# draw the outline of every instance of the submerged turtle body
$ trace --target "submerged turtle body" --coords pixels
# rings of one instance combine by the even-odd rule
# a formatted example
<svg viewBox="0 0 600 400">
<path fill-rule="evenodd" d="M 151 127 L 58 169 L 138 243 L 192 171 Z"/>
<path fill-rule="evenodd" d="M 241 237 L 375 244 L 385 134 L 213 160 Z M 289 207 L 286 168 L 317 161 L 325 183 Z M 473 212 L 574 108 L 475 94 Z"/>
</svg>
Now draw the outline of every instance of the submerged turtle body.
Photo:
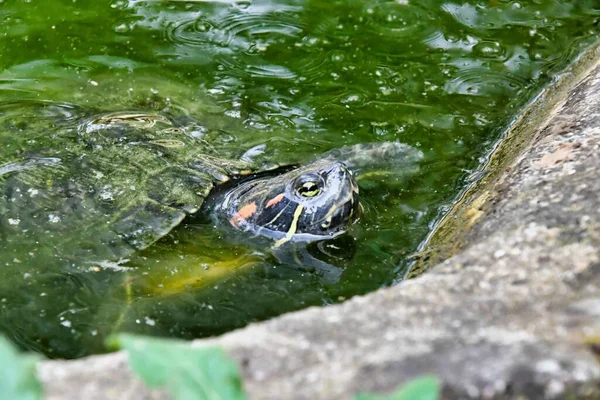
<svg viewBox="0 0 600 400">
<path fill-rule="evenodd" d="M 273 165 L 256 165 L 250 161 L 220 158 L 203 138 L 203 131 L 179 125 L 164 115 L 136 112 L 126 113 L 120 112 L 91 117 L 72 127 L 64 126 L 38 147 L 35 138 L 13 155 L 13 161 L 0 166 L 0 211 L 3 239 L 14 248 L 22 248 L 27 240 L 33 246 L 41 241 L 59 257 L 97 261 L 122 258 L 153 243 L 178 225 L 187 215 L 196 213 L 214 187 L 235 179 L 235 184 L 220 198 L 217 210 L 234 228 L 274 238 L 277 246 L 295 239 L 312 240 L 336 236 L 352 222 L 358 211 L 358 187 L 350 170 L 341 162 L 326 157 L 303 167 L 268 172 Z"/>
<path fill-rule="evenodd" d="M 50 348 L 54 356 L 72 357 L 103 350 L 103 337 L 118 330 L 196 337 L 227 327 L 238 326 L 237 308 L 252 318 L 263 318 L 265 307 L 256 305 L 273 301 L 271 296 L 305 296 L 322 296 L 321 286 L 336 283 L 345 272 L 354 251 L 355 237 L 343 234 L 360 212 L 357 181 L 366 177 L 366 187 L 412 172 L 422 156 L 418 150 L 398 143 L 378 143 L 355 145 L 331 151 L 299 166 L 278 166 L 268 161 L 268 154 L 236 148 L 225 140 L 229 125 L 212 131 L 182 117 L 174 117 L 158 112 L 89 113 L 70 104 L 34 104 L 29 111 L 20 103 L 14 113 L 0 106 L 0 261 L 3 271 L 1 285 L 0 330 L 30 349 L 43 350 Z M 203 306 L 213 295 L 236 310 L 226 315 Z M 290 282 L 296 289 L 280 286 L 280 282 Z M 248 241 L 252 236 L 261 236 L 264 240 Z M 249 130 L 238 135 L 248 137 L 254 132 Z M 384 171 L 392 173 L 381 180 Z"/>
</svg>

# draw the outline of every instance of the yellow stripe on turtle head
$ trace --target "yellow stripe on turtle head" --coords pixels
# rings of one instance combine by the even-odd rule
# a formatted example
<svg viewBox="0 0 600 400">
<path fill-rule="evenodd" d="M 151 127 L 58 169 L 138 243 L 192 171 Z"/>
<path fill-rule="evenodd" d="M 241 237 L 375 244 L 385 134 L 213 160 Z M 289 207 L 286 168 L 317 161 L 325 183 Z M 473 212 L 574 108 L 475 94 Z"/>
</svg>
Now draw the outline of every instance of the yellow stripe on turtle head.
<svg viewBox="0 0 600 400">
<path fill-rule="evenodd" d="M 291 240 L 297 229 L 297 224 L 304 207 L 302 206 L 304 205 L 298 205 L 294 213 L 293 219 L 290 225 L 290 227 L 288 231 L 285 236 L 281 239 L 275 242 L 274 248 L 278 248 L 285 243 Z"/>
</svg>

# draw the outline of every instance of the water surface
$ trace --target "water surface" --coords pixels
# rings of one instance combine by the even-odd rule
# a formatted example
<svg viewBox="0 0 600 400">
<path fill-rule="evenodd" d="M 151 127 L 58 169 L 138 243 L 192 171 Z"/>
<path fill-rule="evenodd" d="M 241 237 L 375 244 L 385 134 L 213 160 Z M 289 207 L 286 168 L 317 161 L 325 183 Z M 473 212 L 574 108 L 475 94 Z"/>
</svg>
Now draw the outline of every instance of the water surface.
<svg viewBox="0 0 600 400">
<path fill-rule="evenodd" d="M 42 352 L 54 357 L 76 357 L 104 350 L 102 339 L 111 332 L 124 331 L 189 338 L 211 335 L 302 307 L 334 303 L 402 280 L 420 243 L 466 183 L 516 112 L 598 36 L 600 10 L 596 0 L 522 2 L 501 0 L 453 2 L 436 0 L 238 1 L 31 1 L 5 0 L 0 2 L 0 156 L 0 184 L 13 172 L 11 168 L 35 149 L 50 159 L 64 154 L 55 137 L 80 130 L 79 124 L 92 114 L 123 110 L 158 110 L 206 134 L 206 139 L 223 156 L 236 158 L 255 146 L 265 145 L 263 157 L 281 163 L 298 163 L 340 146 L 366 142 L 399 141 L 423 152 L 423 160 L 409 168 L 362 179 L 361 192 L 365 213 L 345 238 L 309 250 L 333 266 L 331 272 L 291 267 L 273 257 L 268 249 L 230 240 L 202 216 L 188 220 L 151 248 L 126 260 L 66 259 L 54 251 L 53 239 L 38 232 L 21 238 L 7 237 L 16 220 L 6 207 L 0 210 L 0 265 L 0 329 L 25 348 Z M 76 223 L 76 217 L 66 215 L 58 224 Z M 66 230 L 63 237 L 76 243 Z"/>
</svg>

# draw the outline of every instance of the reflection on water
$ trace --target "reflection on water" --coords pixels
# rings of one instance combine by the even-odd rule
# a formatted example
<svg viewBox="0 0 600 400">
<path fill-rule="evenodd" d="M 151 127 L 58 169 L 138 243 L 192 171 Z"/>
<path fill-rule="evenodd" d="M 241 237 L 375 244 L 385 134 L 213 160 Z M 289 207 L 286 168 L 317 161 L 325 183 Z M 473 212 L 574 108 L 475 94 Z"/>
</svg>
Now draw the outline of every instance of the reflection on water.
<svg viewBox="0 0 600 400">
<path fill-rule="evenodd" d="M 550 2 L 406 0 L 151 1 L 147 0 L 21 2 L 6 0 L 0 8 L 0 256 L 0 328 L 22 346 L 59 357 L 75 357 L 103 350 L 103 336 L 121 330 L 190 338 L 215 334 L 305 306 L 333 303 L 401 280 L 410 264 L 410 257 L 515 112 L 597 36 L 600 13 L 596 0 Z M 98 157 L 95 115 L 124 112 L 165 114 L 167 122 L 158 122 L 163 136 L 150 138 L 166 152 L 197 145 L 199 153 L 231 159 L 250 158 L 261 164 L 307 162 L 332 149 L 364 142 L 401 142 L 420 150 L 424 157 L 412 166 L 385 162 L 359 179 L 364 211 L 358 223 L 340 241 L 317 243 L 277 255 L 264 243 L 250 243 L 216 226 L 202 211 L 189 218 L 154 245 L 141 252 L 106 255 L 98 244 L 99 238 L 85 239 L 87 211 L 99 206 L 70 182 L 69 176 L 93 172 L 73 167 Z M 29 178 L 15 182 L 14 176 L 49 170 L 65 172 L 62 180 L 32 186 Z M 159 184 L 168 178 L 160 174 L 155 181 L 135 182 L 132 195 L 151 188 L 164 197 Z M 57 193 L 77 193 L 59 207 L 43 195 Z M 119 194 L 99 184 L 93 187 L 106 203 Z M 134 176 L 141 173 L 121 159 L 109 165 Z M 43 215 L 43 230 L 29 216 Z"/>
</svg>

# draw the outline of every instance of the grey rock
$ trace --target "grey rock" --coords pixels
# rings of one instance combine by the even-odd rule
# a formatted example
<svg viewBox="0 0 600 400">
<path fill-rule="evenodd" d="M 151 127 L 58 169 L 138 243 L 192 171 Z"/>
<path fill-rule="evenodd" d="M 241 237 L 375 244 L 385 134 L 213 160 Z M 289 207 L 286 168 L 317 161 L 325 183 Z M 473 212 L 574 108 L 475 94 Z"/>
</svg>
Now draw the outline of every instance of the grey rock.
<svg viewBox="0 0 600 400">
<path fill-rule="evenodd" d="M 600 364 L 597 359 L 600 340 L 600 77 L 599 51 L 595 50 L 593 68 L 535 132 L 533 143 L 513 162 L 509 170 L 486 186 L 486 203 L 478 205 L 472 228 L 466 239 L 469 244 L 463 251 L 417 278 L 330 307 L 305 309 L 213 339 L 194 341 L 191 346 L 220 344 L 238 361 L 250 399 L 350 399 L 358 392 L 386 393 L 410 379 L 423 374 L 436 374 L 443 382 L 443 398 L 525 399 L 600 398 Z M 49 399 L 167 399 L 165 392 L 147 390 L 128 369 L 124 353 L 120 353 L 74 361 L 46 361 L 38 369 Z"/>
</svg>

